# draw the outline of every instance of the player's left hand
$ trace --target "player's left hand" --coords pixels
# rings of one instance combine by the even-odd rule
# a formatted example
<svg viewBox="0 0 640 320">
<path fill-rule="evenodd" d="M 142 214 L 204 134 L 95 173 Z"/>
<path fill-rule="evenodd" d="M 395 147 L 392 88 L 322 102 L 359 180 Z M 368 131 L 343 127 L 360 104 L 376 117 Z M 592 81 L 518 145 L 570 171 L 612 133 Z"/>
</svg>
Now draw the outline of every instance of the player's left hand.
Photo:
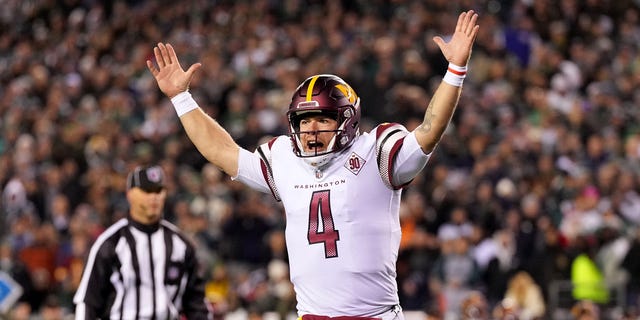
<svg viewBox="0 0 640 320">
<path fill-rule="evenodd" d="M 439 36 L 435 36 L 433 40 L 439 47 L 444 56 L 448 62 L 461 66 L 466 66 L 471 54 L 471 50 L 479 29 L 479 25 L 477 23 L 478 15 L 472 10 L 461 13 L 458 18 L 455 30 L 449 42 L 445 42 L 443 38 Z"/>
<path fill-rule="evenodd" d="M 154 49 L 155 60 L 157 64 L 157 68 L 150 59 L 146 61 L 147 66 L 156 80 L 160 89 L 167 97 L 171 98 L 182 92 L 187 91 L 192 78 L 196 70 L 201 67 L 201 63 L 196 63 L 190 66 L 186 72 L 182 69 L 174 49 L 170 44 L 159 43 Z"/>
</svg>

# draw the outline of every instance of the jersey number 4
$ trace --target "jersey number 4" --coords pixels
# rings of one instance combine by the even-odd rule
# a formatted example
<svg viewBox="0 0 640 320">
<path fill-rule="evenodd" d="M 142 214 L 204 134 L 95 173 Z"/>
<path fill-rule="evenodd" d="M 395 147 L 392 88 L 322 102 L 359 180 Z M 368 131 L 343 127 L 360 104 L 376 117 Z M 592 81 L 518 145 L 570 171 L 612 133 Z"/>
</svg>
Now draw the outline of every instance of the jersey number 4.
<svg viewBox="0 0 640 320">
<path fill-rule="evenodd" d="M 339 231 L 335 230 L 330 203 L 330 190 L 322 190 L 313 193 L 310 205 L 309 216 L 308 238 L 309 244 L 323 243 L 324 245 L 326 258 L 333 258 L 338 256 L 337 246 L 337 242 L 339 239 Z M 320 225 L 320 219 L 322 222 Z"/>
</svg>

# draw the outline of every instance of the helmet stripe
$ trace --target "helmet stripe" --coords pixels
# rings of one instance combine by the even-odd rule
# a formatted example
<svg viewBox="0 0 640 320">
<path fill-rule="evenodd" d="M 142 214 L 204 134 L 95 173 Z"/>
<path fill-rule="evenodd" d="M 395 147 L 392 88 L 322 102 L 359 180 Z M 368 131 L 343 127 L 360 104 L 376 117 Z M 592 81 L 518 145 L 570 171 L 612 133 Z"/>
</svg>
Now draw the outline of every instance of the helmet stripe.
<svg viewBox="0 0 640 320">
<path fill-rule="evenodd" d="M 313 76 L 309 83 L 307 90 L 306 96 L 306 100 L 304 101 L 311 101 L 312 98 L 313 88 L 315 84 L 315 83 L 319 77 L 319 75 L 315 75 L 317 76 Z"/>
</svg>

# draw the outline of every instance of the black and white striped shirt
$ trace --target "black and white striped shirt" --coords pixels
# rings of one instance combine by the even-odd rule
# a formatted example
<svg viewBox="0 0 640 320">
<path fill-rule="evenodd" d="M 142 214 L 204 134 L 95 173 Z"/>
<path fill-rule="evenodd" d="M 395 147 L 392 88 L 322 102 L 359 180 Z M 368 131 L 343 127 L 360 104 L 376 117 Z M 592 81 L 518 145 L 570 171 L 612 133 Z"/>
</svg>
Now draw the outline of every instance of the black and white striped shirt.
<svg viewBox="0 0 640 320">
<path fill-rule="evenodd" d="M 88 257 L 79 287 L 74 297 L 76 319 L 179 319 L 182 314 L 188 319 L 212 319 L 204 297 L 204 283 L 197 271 L 198 266 L 194 247 L 174 225 L 165 220 L 151 226 L 138 223 L 130 219 L 125 218 L 116 222 L 102 233 L 93 245 Z"/>
</svg>

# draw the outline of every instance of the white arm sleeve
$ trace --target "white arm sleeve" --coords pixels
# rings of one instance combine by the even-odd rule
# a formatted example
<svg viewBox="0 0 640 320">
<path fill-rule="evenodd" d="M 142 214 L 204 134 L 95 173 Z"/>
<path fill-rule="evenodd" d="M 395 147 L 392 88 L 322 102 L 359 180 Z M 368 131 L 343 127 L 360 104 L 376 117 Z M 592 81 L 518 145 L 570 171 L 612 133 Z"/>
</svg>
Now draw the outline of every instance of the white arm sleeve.
<svg viewBox="0 0 640 320">
<path fill-rule="evenodd" d="M 393 184 L 397 186 L 403 185 L 409 182 L 416 177 L 419 173 L 426 165 L 432 153 L 425 154 L 418 143 L 416 138 L 414 132 L 410 132 L 407 136 L 405 136 L 403 144 L 395 158 L 395 164 L 393 167 Z"/>
<path fill-rule="evenodd" d="M 261 192 L 270 193 L 272 192 L 263 174 L 260 155 L 253 153 L 243 148 L 240 148 L 238 162 L 238 172 L 237 176 L 231 178 L 232 180 L 236 180 L 241 182 L 253 189 Z"/>
</svg>

